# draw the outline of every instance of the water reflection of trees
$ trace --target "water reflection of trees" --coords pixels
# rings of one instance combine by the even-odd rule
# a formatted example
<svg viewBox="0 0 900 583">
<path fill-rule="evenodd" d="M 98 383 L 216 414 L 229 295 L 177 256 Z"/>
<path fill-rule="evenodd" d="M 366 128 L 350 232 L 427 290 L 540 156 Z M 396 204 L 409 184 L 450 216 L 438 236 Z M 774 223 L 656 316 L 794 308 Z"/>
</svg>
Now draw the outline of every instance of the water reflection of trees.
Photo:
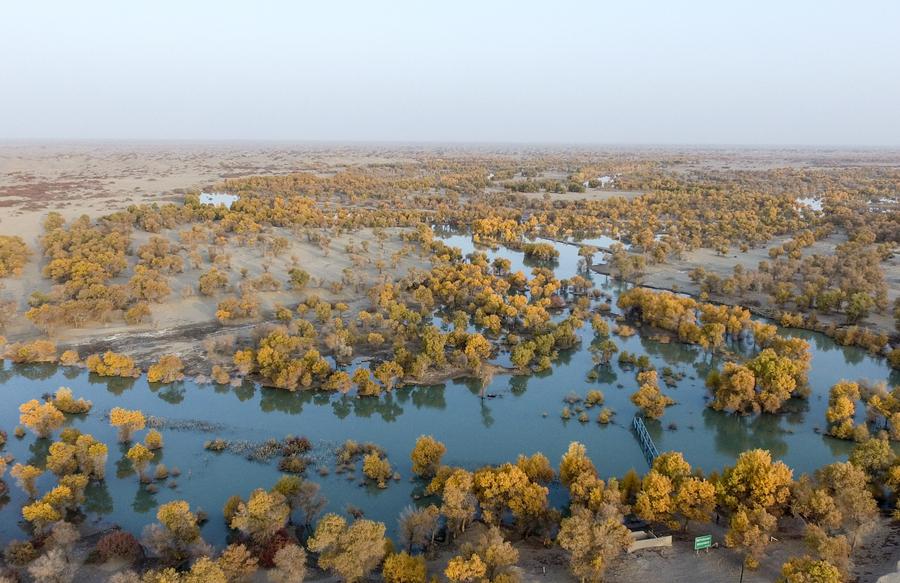
<svg viewBox="0 0 900 583">
<path fill-rule="evenodd" d="M 485 428 L 490 428 L 494 424 L 495 420 L 487 403 L 489 401 L 486 399 L 481 399 L 480 408 L 482 423 Z"/>
<path fill-rule="evenodd" d="M 0 359 L 0 383 L 5 383 L 15 377 L 16 371 L 16 366 L 9 368 L 6 367 L 6 361 Z"/>
<path fill-rule="evenodd" d="M 150 391 L 156 393 L 159 398 L 168 403 L 173 404 L 178 404 L 183 401 L 186 393 L 183 381 L 164 385 L 156 383 L 150 383 Z"/>
<path fill-rule="evenodd" d="M 559 267 L 559 259 L 547 260 L 542 260 L 522 255 L 522 263 L 524 266 L 532 268 L 539 267 L 547 268 L 553 270 Z"/>
<path fill-rule="evenodd" d="M 352 413 L 355 417 L 368 418 L 378 415 L 384 421 L 389 423 L 397 420 L 403 414 L 403 409 L 392 394 L 388 394 L 380 398 L 370 397 L 359 397 L 351 395 L 343 395 L 331 402 L 333 413 L 339 419 L 344 419 Z"/>
<path fill-rule="evenodd" d="M 467 388 L 471 394 L 477 396 L 481 396 L 482 387 L 482 383 L 481 379 L 472 377 L 463 377 L 465 378 L 455 379 L 454 384 L 460 384 Z"/>
<path fill-rule="evenodd" d="M 526 391 L 528 382 L 531 376 L 527 375 L 514 375 L 509 378 L 509 388 L 511 393 L 516 396 L 522 396 Z"/>
<path fill-rule="evenodd" d="M 805 398 L 794 397 L 786 401 L 782 406 L 780 416 L 784 418 L 789 425 L 797 426 L 803 424 L 810 407 L 809 399 Z"/>
<path fill-rule="evenodd" d="M 444 385 L 431 385 L 427 386 L 417 386 L 405 387 L 395 391 L 395 397 L 400 404 L 409 401 L 418 409 L 426 408 L 431 409 L 442 410 L 446 409 L 445 389 Z"/>
<path fill-rule="evenodd" d="M 830 350 L 836 346 L 836 343 L 830 338 L 820 333 L 799 329 L 790 329 L 780 328 L 779 332 L 786 336 L 799 338 L 808 342 L 820 351 L 825 351 Z"/>
<path fill-rule="evenodd" d="M 844 458 L 848 457 L 854 447 L 855 447 L 856 443 L 849 440 L 843 440 L 823 435 L 822 440 L 828 448 L 832 456 L 836 458 Z"/>
<path fill-rule="evenodd" d="M 27 463 L 30 465 L 43 468 L 46 464 L 46 460 L 49 454 L 49 448 L 52 443 L 52 439 L 35 439 L 28 447 L 30 454 Z"/>
<path fill-rule="evenodd" d="M 26 364 L 16 367 L 18 373 L 26 379 L 40 381 L 49 379 L 56 374 L 58 366 L 50 364 Z"/>
<path fill-rule="evenodd" d="M 841 353 L 844 363 L 849 364 L 858 364 L 864 360 L 868 353 L 861 348 L 853 346 L 842 346 L 833 339 L 822 333 L 807 330 L 793 329 L 780 329 L 780 332 L 788 336 L 800 338 L 810 343 L 818 353 L 824 353 L 836 351 Z M 828 360 L 834 360 L 831 356 Z"/>
<path fill-rule="evenodd" d="M 234 393 L 241 402 L 243 402 L 252 399 L 256 393 L 256 384 L 245 380 L 241 385 L 234 387 Z"/>
<path fill-rule="evenodd" d="M 893 386 L 900 385 L 900 370 L 895 369 L 891 371 L 888 377 L 888 381 L 889 385 Z"/>
<path fill-rule="evenodd" d="M 291 414 L 300 414 L 303 410 L 303 406 L 311 401 L 313 397 L 313 391 L 288 391 L 283 389 L 265 388 L 261 388 L 260 408 L 263 412 L 267 413 L 275 411 Z"/>
<path fill-rule="evenodd" d="M 718 368 L 718 363 L 715 359 L 708 362 L 698 360 L 691 365 L 694 370 L 697 379 L 704 383 L 710 373 Z"/>
<path fill-rule="evenodd" d="M 564 366 L 570 364 L 574 355 L 580 351 L 579 347 L 574 348 L 564 349 L 558 352 L 558 356 L 554 364 L 557 366 L 563 365 Z"/>
<path fill-rule="evenodd" d="M 145 514 L 157 508 L 158 504 L 154 494 L 148 491 L 144 486 L 140 486 L 137 491 L 134 499 L 132 503 L 132 509 L 139 514 Z"/>
<path fill-rule="evenodd" d="M 116 477 L 120 479 L 126 478 L 135 474 L 133 466 L 130 460 L 126 457 L 129 445 L 125 443 L 120 443 L 118 446 L 121 456 L 115 463 L 116 473 Z"/>
<path fill-rule="evenodd" d="M 860 364 L 868 354 L 860 348 L 852 347 L 839 347 L 839 350 L 842 352 L 844 360 L 846 364 Z"/>
<path fill-rule="evenodd" d="M 356 417 L 365 418 L 369 418 L 374 415 L 378 415 L 386 422 L 394 422 L 403 413 L 403 409 L 395 400 L 392 394 L 389 393 L 380 398 L 372 397 L 357 397 L 343 396 L 351 400 L 353 412 Z"/>
<path fill-rule="evenodd" d="M 352 405 L 348 398 L 340 398 L 332 401 L 332 407 L 334 415 L 339 419 L 344 419 L 351 413 L 352 409 Z"/>
<path fill-rule="evenodd" d="M 707 408 L 702 413 L 705 427 L 713 434 L 716 450 L 731 457 L 735 457 L 744 451 L 757 448 L 769 449 L 774 457 L 782 457 L 786 454 L 788 447 L 784 438 L 785 432 L 780 426 L 780 417 L 773 415 L 762 415 L 738 416 L 715 411 Z"/>
<path fill-rule="evenodd" d="M 107 391 L 117 396 L 121 395 L 125 391 L 131 389 L 134 385 L 136 379 L 128 377 L 102 377 L 91 372 L 88 376 L 88 383 L 94 385 L 105 385 Z"/>
<path fill-rule="evenodd" d="M 644 418 L 644 423 L 648 433 L 655 442 L 660 442 L 663 434 L 663 425 L 661 421 L 657 419 Z M 632 423 L 632 419 L 628 419 L 628 423 Z"/>
<path fill-rule="evenodd" d="M 668 364 L 691 364 L 697 361 L 698 351 L 697 349 L 676 341 L 666 343 L 651 339 L 645 335 L 641 334 L 639 338 L 641 346 L 645 353 L 651 356 L 656 356 L 661 358 Z"/>
<path fill-rule="evenodd" d="M 591 369 L 596 375 L 595 380 L 586 379 L 587 382 L 591 382 L 603 384 L 615 384 L 618 380 L 618 376 L 616 371 L 610 364 L 605 366 L 598 366 Z"/>
<path fill-rule="evenodd" d="M 86 512 L 101 515 L 111 514 L 114 509 L 114 505 L 113 500 L 108 490 L 108 484 L 104 481 L 92 481 L 87 486 L 85 490 L 85 499 L 84 508 Z"/>
</svg>

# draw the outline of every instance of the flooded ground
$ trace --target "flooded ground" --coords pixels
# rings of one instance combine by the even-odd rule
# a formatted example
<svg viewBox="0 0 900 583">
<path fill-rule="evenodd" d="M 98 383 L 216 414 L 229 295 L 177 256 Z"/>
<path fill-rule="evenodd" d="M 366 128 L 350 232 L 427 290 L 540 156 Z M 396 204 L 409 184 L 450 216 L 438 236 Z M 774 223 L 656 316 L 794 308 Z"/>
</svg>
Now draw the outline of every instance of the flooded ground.
<svg viewBox="0 0 900 583">
<path fill-rule="evenodd" d="M 211 519 L 202 529 L 210 543 L 223 544 L 227 535 L 220 508 L 233 493 L 246 497 L 255 487 L 270 487 L 279 477 L 276 458 L 265 462 L 249 460 L 243 453 L 206 451 L 203 442 L 218 437 L 250 445 L 291 435 L 308 437 L 314 446 L 307 477 L 319 482 L 333 512 L 353 505 L 394 531 L 398 514 L 405 505 L 429 502 L 419 497 L 423 485 L 411 480 L 409 453 L 417 436 L 430 433 L 447 445 L 444 463 L 471 468 L 513 460 L 520 453 L 544 452 L 555 465 L 571 440 L 584 442 L 602 475 L 621 475 L 632 467 L 643 473 L 647 466 L 629 423 L 636 410 L 628 398 L 637 387 L 635 372 L 613 364 L 590 382 L 592 330 L 585 325 L 580 346 L 561 354 L 551 371 L 531 376 L 496 376 L 486 391 L 492 398 L 480 399 L 478 382 L 456 381 L 437 386 L 399 388 L 381 399 L 262 388 L 247 383 L 240 387 L 201 385 L 188 381 L 166 386 L 149 385 L 146 379 L 101 379 L 74 367 L 5 365 L 0 380 L 4 406 L 0 410 L 0 427 L 11 434 L 4 451 L 23 463 L 42 464 L 49 442 L 11 436 L 18 421 L 17 405 L 66 385 L 95 404 L 89 415 L 70 417 L 67 423 L 111 445 L 105 484 L 91 484 L 87 502 L 88 520 L 118 523 L 136 533 L 155 518 L 156 505 L 179 498 L 208 511 Z M 846 456 L 852 444 L 822 436 L 829 387 L 842 379 L 900 382 L 885 361 L 859 349 L 841 347 L 822 334 L 785 330 L 811 343 L 810 399 L 790 401 L 786 413 L 776 416 L 736 417 L 708 409 L 704 377 L 717 362 L 697 347 L 661 342 L 640 333 L 627 339 L 613 337 L 621 350 L 648 355 L 659 371 L 666 367 L 684 375 L 676 386 L 663 391 L 677 401 L 660 420 L 647 425 L 660 451 L 680 450 L 690 463 L 711 472 L 731 462 L 743 450 L 763 446 L 801 473 Z M 150 493 L 140 486 L 105 416 L 115 406 L 138 409 L 161 419 L 165 445 L 157 461 L 181 469 L 181 477 L 159 484 L 159 492 Z M 353 475 L 335 473 L 334 449 L 346 439 L 378 443 L 402 478 L 382 490 L 363 483 L 360 469 Z M 559 417 L 568 393 L 584 395 L 589 389 L 600 389 L 616 414 L 614 423 L 603 427 L 596 422 L 596 407 L 588 424 Z M 24 495 L 7 475 L 10 492 L 0 504 L 0 543 L 25 536 L 20 525 Z M 578 269 L 578 246 L 556 243 L 560 256 L 554 267 L 558 277 L 572 277 Z M 534 266 L 519 251 L 482 249 L 491 257 L 509 257 L 513 271 Z M 444 241 L 469 253 L 475 248 L 467 235 L 448 235 Z M 615 298 L 622 287 L 594 273 L 594 285 Z M 43 492 L 54 482 L 47 474 L 37 483 Z M 496 362 L 509 363 L 509 355 L 500 353 Z M 559 502 L 564 494 L 556 490 L 552 497 Z M 328 468 L 328 476 L 319 475 L 318 468 Z"/>
</svg>

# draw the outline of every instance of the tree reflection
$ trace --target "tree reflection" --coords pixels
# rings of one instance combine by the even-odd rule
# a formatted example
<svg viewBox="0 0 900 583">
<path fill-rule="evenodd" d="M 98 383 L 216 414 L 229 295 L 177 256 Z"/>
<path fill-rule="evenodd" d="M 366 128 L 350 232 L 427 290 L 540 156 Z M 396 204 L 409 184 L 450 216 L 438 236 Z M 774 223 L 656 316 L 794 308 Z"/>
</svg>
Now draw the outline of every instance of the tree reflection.
<svg viewBox="0 0 900 583">
<path fill-rule="evenodd" d="M 482 423 L 484 427 L 489 428 L 494 424 L 495 420 L 492 415 L 491 410 L 487 405 L 488 399 L 480 399 L 480 408 Z"/>
<path fill-rule="evenodd" d="M 129 445 L 125 443 L 119 443 L 119 450 L 122 456 L 115 463 L 116 473 L 116 477 L 120 479 L 126 478 L 135 474 L 131 461 L 126 457 Z"/>
<path fill-rule="evenodd" d="M 533 268 L 538 267 L 544 267 L 550 269 L 556 269 L 559 265 L 558 259 L 546 260 L 542 260 L 526 256 L 523 255 L 522 263 L 527 267 Z"/>
<path fill-rule="evenodd" d="M 346 395 L 342 395 L 341 397 L 333 401 L 332 402 L 332 408 L 335 416 L 339 419 L 345 419 L 352 411 L 352 405 L 351 398 Z"/>
<path fill-rule="evenodd" d="M 640 344 L 646 354 L 659 357 L 668 365 L 677 364 L 691 364 L 696 362 L 699 351 L 692 347 L 678 341 L 664 342 L 654 340 L 642 334 L 639 336 Z"/>
<path fill-rule="evenodd" d="M 184 383 L 179 382 L 166 385 L 157 385 L 157 391 L 160 387 L 164 387 L 157 394 L 158 397 L 164 401 L 171 404 L 177 404 L 183 402 L 185 395 L 185 390 Z M 156 392 L 151 383 L 151 391 Z"/>
<path fill-rule="evenodd" d="M 353 400 L 353 411 L 355 416 L 364 418 L 368 418 L 377 413 L 385 422 L 394 422 L 403 413 L 403 409 L 394 399 L 392 395 L 389 393 L 382 397 L 358 397 Z"/>
<path fill-rule="evenodd" d="M 838 347 L 842 354 L 844 362 L 847 364 L 853 364 L 853 365 L 861 363 L 869 354 L 861 348 L 855 347 Z"/>
<path fill-rule="evenodd" d="M 63 376 L 69 380 L 73 380 L 77 378 L 82 374 L 82 370 L 76 367 L 72 366 L 70 367 L 63 367 Z"/>
<path fill-rule="evenodd" d="M 134 499 L 132 503 L 132 509 L 139 514 L 145 514 L 157 508 L 157 502 L 153 493 L 149 492 L 145 487 L 141 486 L 137 491 Z"/>
<path fill-rule="evenodd" d="M 56 374 L 58 366 L 51 364 L 28 364 L 17 367 L 17 372 L 26 379 L 39 381 L 49 379 Z"/>
<path fill-rule="evenodd" d="M 299 391 L 293 392 L 282 389 L 266 388 L 261 388 L 260 409 L 267 413 L 275 411 L 293 414 L 300 414 L 303 410 L 303 405 L 309 402 L 312 398 L 312 391 Z"/>
<path fill-rule="evenodd" d="M 238 399 L 242 402 L 252 399 L 255 395 L 256 391 L 256 387 L 254 383 L 248 381 L 244 381 L 238 386 L 234 388 L 234 392 Z"/>
<path fill-rule="evenodd" d="M 661 441 L 664 429 L 662 422 L 658 419 L 645 418 L 643 420 L 648 433 L 655 443 Z M 632 421 L 633 420 L 629 419 L 629 428 Z"/>
<path fill-rule="evenodd" d="M 588 374 L 593 370 L 593 380 L 587 378 L 587 382 L 591 382 L 605 384 L 614 384 L 618 380 L 618 376 L 615 370 L 612 366 L 598 366 L 591 369 Z"/>
<path fill-rule="evenodd" d="M 319 406 L 323 406 L 329 403 L 332 398 L 332 393 L 317 391 L 313 393 L 312 400 L 312 404 Z"/>
<path fill-rule="evenodd" d="M 460 379 L 456 379 L 453 384 L 461 384 L 467 388 L 470 392 L 472 394 L 480 397 L 482 392 L 482 383 L 480 379 L 472 377 L 465 377 Z"/>
<path fill-rule="evenodd" d="M 418 410 L 423 408 L 441 410 L 446 409 L 445 390 L 444 385 L 433 385 L 429 386 L 418 386 L 412 387 L 404 393 L 411 399 L 412 403 Z"/>
<path fill-rule="evenodd" d="M 572 348 L 568 349 L 563 349 L 558 352 L 558 358 L 554 361 L 554 365 L 559 366 L 565 366 L 570 364 L 574 355 L 581 351 L 577 348 Z"/>
<path fill-rule="evenodd" d="M 109 493 L 106 481 L 92 481 L 87 486 L 85 490 L 85 497 L 84 508 L 86 512 L 101 515 L 111 514 L 114 509 L 113 499 Z"/>
<path fill-rule="evenodd" d="M 0 383 L 5 383 L 15 377 L 16 371 L 18 367 L 14 366 L 10 368 L 6 368 L 6 363 L 4 360 L 0 360 Z"/>
<path fill-rule="evenodd" d="M 718 363 L 714 360 L 709 362 L 705 362 L 700 359 L 693 364 L 693 368 L 695 371 L 697 379 L 704 383 L 710 373 L 718 368 Z"/>
<path fill-rule="evenodd" d="M 738 416 L 715 411 L 707 408 L 702 412 L 704 424 L 713 434 L 717 451 L 735 458 L 743 451 L 758 448 L 768 449 L 774 457 L 779 458 L 786 454 L 788 447 L 783 437 L 785 433 L 780 426 L 780 417 L 773 415 L 762 415 Z"/>
<path fill-rule="evenodd" d="M 30 465 L 43 468 L 46 464 L 46 460 L 49 454 L 49 448 L 52 443 L 52 439 L 35 439 L 28 447 L 30 454 L 27 463 Z"/>
<path fill-rule="evenodd" d="M 91 372 L 88 376 L 88 380 L 90 384 L 102 384 L 106 386 L 107 391 L 117 396 L 121 395 L 123 392 L 132 388 L 136 379 L 128 377 L 101 377 Z"/>
<path fill-rule="evenodd" d="M 803 398 L 793 397 L 786 401 L 782 406 L 780 410 L 781 415 L 789 425 L 798 426 L 803 424 L 806 416 L 810 408 L 809 398 Z"/>
<path fill-rule="evenodd" d="M 848 440 L 843 440 L 823 435 L 822 438 L 829 450 L 832 456 L 836 458 L 846 458 L 849 456 L 856 444 L 855 442 Z"/>
<path fill-rule="evenodd" d="M 511 393 L 516 396 L 522 396 L 526 391 L 528 382 L 531 376 L 525 375 L 514 375 L 510 377 L 509 384 L 509 388 Z"/>
<path fill-rule="evenodd" d="M 779 333 L 786 336 L 799 338 L 808 342 L 819 351 L 829 351 L 837 346 L 835 342 L 830 338 L 822 334 L 800 329 L 791 329 L 779 328 Z"/>
</svg>

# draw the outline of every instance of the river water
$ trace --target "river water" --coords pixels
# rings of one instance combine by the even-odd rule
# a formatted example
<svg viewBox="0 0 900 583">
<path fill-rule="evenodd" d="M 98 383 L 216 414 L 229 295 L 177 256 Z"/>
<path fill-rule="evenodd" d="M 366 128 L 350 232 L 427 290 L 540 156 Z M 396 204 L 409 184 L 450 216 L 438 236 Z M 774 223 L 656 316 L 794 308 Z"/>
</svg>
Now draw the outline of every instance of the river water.
<svg viewBox="0 0 900 583">
<path fill-rule="evenodd" d="M 17 405 L 66 385 L 95 404 L 89 415 L 70 417 L 69 424 L 111 445 L 106 482 L 90 486 L 86 508 L 89 522 L 115 522 L 136 533 L 155 518 L 156 505 L 179 498 L 211 514 L 202 534 L 210 543 L 225 544 L 227 533 L 220 510 L 231 494 L 246 496 L 257 487 L 270 487 L 278 478 L 277 459 L 263 464 L 230 452 L 204 451 L 203 442 L 216 437 L 257 442 L 290 434 L 308 437 L 314 444 L 313 456 L 332 472 L 321 477 L 312 466 L 307 476 L 321 484 L 330 511 L 342 512 L 349 503 L 363 510 L 367 517 L 385 522 L 393 533 L 398 513 L 406 505 L 430 501 L 413 499 L 423 485 L 411 480 L 409 453 L 417 436 L 430 433 L 448 446 L 444 463 L 471 468 L 514 460 L 519 453 L 544 452 L 555 466 L 571 441 L 583 441 L 602 475 L 621 475 L 632 467 L 643 473 L 648 468 L 629 424 L 635 410 L 628 397 L 637 387 L 634 372 L 621 369 L 616 362 L 594 382 L 586 376 L 593 366 L 588 348 L 594 336 L 588 324 L 581 331 L 581 347 L 562 353 L 551 371 L 531 376 L 496 376 L 487 391 L 495 397 L 481 400 L 477 381 L 454 381 L 438 386 L 403 387 L 379 399 L 262 388 L 248 383 L 236 388 L 182 382 L 166 386 L 150 386 L 145 379 L 102 379 L 78 369 L 44 365 L 10 366 L 8 362 L 0 373 L 0 427 L 10 434 L 4 451 L 20 462 L 42 464 L 50 441 L 37 442 L 30 434 L 20 441 L 11 432 L 18 423 Z M 662 390 L 677 401 L 660 420 L 647 425 L 660 451 L 680 450 L 689 462 L 710 472 L 732 462 L 743 449 L 765 447 L 800 473 L 846 457 L 852 444 L 821 435 L 829 387 L 841 379 L 900 382 L 885 361 L 857 348 L 841 347 L 820 333 L 786 330 L 811 342 L 810 398 L 789 402 L 786 413 L 775 416 L 736 417 L 707 409 L 703 379 L 716 362 L 697 348 L 676 343 L 661 343 L 639 334 L 626 339 L 613 337 L 621 350 L 648 355 L 658 370 L 668 367 L 684 375 L 676 387 Z M 181 470 L 175 489 L 163 482 L 155 495 L 140 487 L 104 415 L 114 406 L 142 409 L 146 414 L 184 423 L 182 429 L 163 429 L 165 444 L 158 461 Z M 352 476 L 334 473 L 333 449 L 347 439 L 376 442 L 403 478 L 382 490 L 362 483 L 360 469 Z M 583 395 L 590 389 L 600 389 L 616 414 L 614 423 L 603 427 L 595 422 L 597 407 L 592 410 L 589 424 L 560 418 L 564 397 L 572 391 Z M 25 538 L 19 509 L 26 500 L 7 473 L 8 494 L 0 503 L 0 545 L 12 538 Z M 560 278 L 577 273 L 577 246 L 555 243 L 561 255 L 554 268 Z M 519 251 L 482 249 L 491 257 L 509 257 L 515 270 L 530 270 L 531 265 Z M 605 277 L 590 273 L 596 286 L 615 297 L 622 287 Z M 468 253 L 475 248 L 467 235 L 448 235 L 444 240 Z M 55 483 L 49 473 L 38 481 L 42 493 Z M 565 496 L 553 487 L 552 498 L 559 502 Z M 500 354 L 497 362 L 509 363 L 508 354 Z M 209 424 L 199 428 L 193 421 Z"/>
</svg>

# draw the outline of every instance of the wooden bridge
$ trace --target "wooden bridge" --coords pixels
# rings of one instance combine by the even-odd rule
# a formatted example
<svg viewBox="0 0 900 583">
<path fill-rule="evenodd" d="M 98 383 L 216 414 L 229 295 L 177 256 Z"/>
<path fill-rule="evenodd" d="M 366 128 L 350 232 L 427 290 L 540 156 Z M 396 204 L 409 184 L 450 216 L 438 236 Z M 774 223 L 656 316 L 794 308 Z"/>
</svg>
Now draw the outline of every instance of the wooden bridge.
<svg viewBox="0 0 900 583">
<path fill-rule="evenodd" d="M 647 462 L 651 467 L 655 458 L 658 457 L 659 453 L 652 439 L 647 430 L 642 417 L 635 415 L 633 418 L 632 426 L 638 439 Z"/>
</svg>

